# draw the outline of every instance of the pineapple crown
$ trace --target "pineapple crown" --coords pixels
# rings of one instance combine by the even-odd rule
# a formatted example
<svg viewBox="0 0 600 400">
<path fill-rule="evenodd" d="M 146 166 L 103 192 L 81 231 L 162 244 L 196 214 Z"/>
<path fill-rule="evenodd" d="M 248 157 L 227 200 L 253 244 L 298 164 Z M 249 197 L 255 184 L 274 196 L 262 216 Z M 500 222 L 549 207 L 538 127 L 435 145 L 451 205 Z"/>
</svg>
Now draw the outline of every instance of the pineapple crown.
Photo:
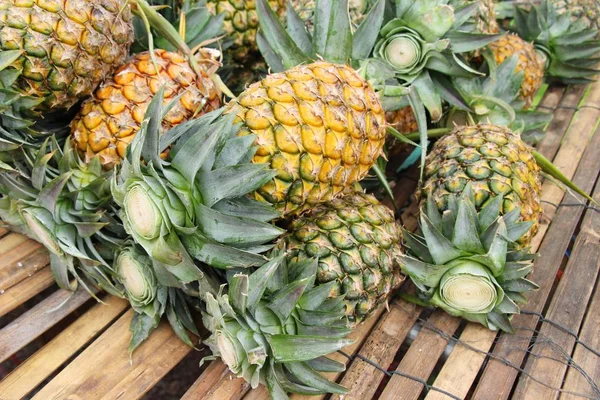
<svg viewBox="0 0 600 400">
<path fill-rule="evenodd" d="M 216 296 L 207 295 L 206 309 L 203 313 L 203 324 L 213 334 L 204 342 L 211 348 L 213 355 L 204 359 L 209 360 L 220 357 L 236 376 L 242 377 L 254 387 L 261 383 L 266 385 L 273 398 L 288 398 L 286 392 L 314 395 L 329 393 L 345 394 L 347 390 L 321 376 L 319 372 L 342 372 L 345 366 L 325 356 L 350 344 L 354 341 L 344 338 L 350 331 L 346 326 L 343 296 L 329 298 L 333 283 L 318 286 L 314 285 L 317 268 L 317 259 L 311 259 L 298 263 L 286 262 L 285 255 L 275 253 L 273 259 L 250 274 L 246 272 L 230 276 L 228 280 L 228 293 L 224 294 L 224 286 Z"/>
<path fill-rule="evenodd" d="M 205 274 L 194 264 L 194 259 L 218 268 L 245 267 L 262 263 L 264 259 L 259 253 L 269 250 L 269 243 L 280 235 L 283 231 L 267 222 L 279 215 L 270 206 L 246 199 L 246 194 L 259 188 L 275 174 L 266 165 L 252 163 L 254 136 L 237 137 L 237 129 L 233 122 L 234 115 L 222 116 L 222 109 L 179 125 L 160 135 L 162 118 L 170 108 L 172 103 L 163 108 L 163 88 L 153 99 L 138 133 L 129 147 L 121 169 L 112 182 L 112 193 L 117 204 L 121 207 L 120 214 L 126 229 L 137 243 L 153 258 L 155 266 L 169 273 L 157 275 L 161 283 L 172 287 L 174 281 L 185 283 L 204 280 Z M 162 160 L 159 155 L 169 148 L 168 160 Z"/>
<path fill-rule="evenodd" d="M 525 278 L 533 269 L 531 261 L 535 256 L 524 250 L 517 250 L 516 242 L 532 227 L 532 221 L 519 221 L 521 211 L 517 208 L 501 216 L 502 195 L 491 197 L 477 212 L 472 188 L 470 182 L 461 195 L 448 196 L 448 208 L 441 215 L 433 199 L 430 195 L 421 207 L 420 220 L 421 236 L 405 231 L 405 244 L 411 255 L 402 256 L 403 270 L 416 286 L 420 302 L 441 308 L 450 314 L 481 324 L 492 330 L 514 331 L 510 321 L 511 315 L 520 313 L 517 303 L 526 301 L 524 294 L 539 287 Z"/>
<path fill-rule="evenodd" d="M 453 78 L 453 85 L 469 107 L 468 111 L 454 106 L 450 111 L 445 124 L 450 127 L 467 123 L 466 112 L 473 118 L 475 123 L 485 123 L 508 127 L 514 132 L 520 133 L 522 137 L 534 138 L 538 135 L 538 131 L 544 127 L 552 118 L 551 114 L 533 110 L 524 110 L 524 101 L 520 98 L 519 93 L 524 75 L 524 71 L 517 71 L 518 55 L 512 55 L 499 65 L 495 62 L 495 58 L 487 51 L 483 53 L 490 71 L 488 76 L 471 79 L 460 77 Z"/>
<path fill-rule="evenodd" d="M 515 4 L 514 22 L 511 26 L 523 39 L 533 42 L 539 57 L 544 61 L 547 75 L 550 79 L 568 84 L 575 83 L 586 83 L 592 81 L 594 76 L 600 71 L 595 67 L 599 60 L 600 48 L 600 40 L 595 40 L 598 34 L 598 30 L 587 26 L 585 22 L 581 20 L 572 21 L 570 12 L 559 14 L 551 0 L 544 0 L 538 5 L 533 4 L 526 9 Z"/>
<path fill-rule="evenodd" d="M 103 171 L 96 157 L 88 165 L 81 161 L 77 153 L 67 141 L 62 149 L 54 136 L 50 136 L 38 148 L 25 146 L 12 150 L 10 164 L 2 164 L 3 172 L 0 176 L 0 194 L 4 195 L 4 206 L 16 222 L 23 226 L 26 233 L 43 244 L 49 250 L 54 277 L 60 287 L 73 290 L 80 284 L 94 296 L 83 276 L 111 294 L 119 295 L 120 291 L 112 284 L 109 265 L 114 249 L 120 245 L 126 236 L 124 231 L 116 219 L 116 214 L 110 201 L 109 172 Z M 71 276 L 77 279 L 71 283 Z"/>
<path fill-rule="evenodd" d="M 314 15 L 315 22 L 313 32 L 309 33 L 304 22 L 295 11 L 291 3 L 287 6 L 287 31 L 283 26 L 266 0 L 257 0 L 256 5 L 262 31 L 257 36 L 257 42 L 260 50 L 273 72 L 281 72 L 298 65 L 322 59 L 335 64 L 349 64 L 355 67 L 359 61 L 367 58 L 371 53 L 383 20 L 385 8 L 385 0 L 379 0 L 371 9 L 355 32 L 352 31 L 351 24 L 348 13 L 348 0 L 316 0 Z"/>
<path fill-rule="evenodd" d="M 446 77 L 461 76 L 471 78 L 480 74 L 461 59 L 460 54 L 474 51 L 498 39 L 502 35 L 493 35 L 466 31 L 463 26 L 477 10 L 478 3 L 466 4 L 453 8 L 448 1 L 430 0 L 418 1 L 396 0 L 394 17 L 381 28 L 380 37 L 374 48 L 373 58 L 362 62 L 367 77 L 373 84 L 375 89 L 382 92 L 382 102 L 386 110 L 394 110 L 410 104 L 416 112 L 420 126 L 426 127 L 423 106 L 428 110 L 434 123 L 442 117 L 442 99 L 455 106 L 464 106 L 464 102 L 456 95 Z"/>
</svg>

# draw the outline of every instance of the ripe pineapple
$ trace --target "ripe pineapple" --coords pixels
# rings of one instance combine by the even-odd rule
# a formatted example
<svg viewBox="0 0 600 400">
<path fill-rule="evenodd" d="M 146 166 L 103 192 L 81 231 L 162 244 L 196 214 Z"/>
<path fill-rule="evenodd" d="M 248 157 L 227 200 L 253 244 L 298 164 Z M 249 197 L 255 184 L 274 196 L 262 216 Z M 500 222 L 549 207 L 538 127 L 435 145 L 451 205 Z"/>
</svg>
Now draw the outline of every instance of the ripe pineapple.
<svg viewBox="0 0 600 400">
<path fill-rule="evenodd" d="M 407 106 L 395 111 L 390 111 L 386 112 L 386 122 L 402 134 L 406 134 L 416 132 L 418 131 L 418 125 L 415 114 L 410 106 Z M 387 147 L 389 155 L 394 156 L 408 149 L 408 144 L 400 141 L 390 136 L 387 141 Z"/>
<path fill-rule="evenodd" d="M 244 63 L 250 55 L 258 52 L 256 38 L 259 22 L 254 0 L 247 1 L 233 0 L 207 0 L 207 8 L 214 14 L 225 13 L 224 29 L 233 41 L 232 45 L 227 50 L 233 60 L 240 63 Z M 269 4 L 278 14 L 281 18 L 285 13 L 285 0 L 269 0 Z"/>
<path fill-rule="evenodd" d="M 314 13 L 316 2 L 316 0 L 292 0 L 292 5 L 302 20 L 305 21 L 307 28 L 312 31 L 314 23 Z M 350 20 L 353 26 L 356 27 L 363 21 L 366 13 L 367 13 L 372 2 L 371 0 L 348 0 Z"/>
<path fill-rule="evenodd" d="M 525 101 L 525 108 L 529 108 L 538 90 L 543 83 L 544 73 L 544 65 L 538 57 L 533 45 L 525 41 L 518 36 L 513 34 L 507 34 L 498 40 L 490 44 L 489 46 L 494 55 L 496 63 L 499 65 L 513 54 L 519 54 L 519 62 L 516 69 L 516 73 L 523 71 L 524 75 L 519 96 Z"/>
<path fill-rule="evenodd" d="M 343 197 L 319 205 L 292 223 L 287 236 L 283 239 L 290 258 L 293 262 L 300 262 L 310 257 L 318 258 L 318 267 L 316 277 L 316 285 L 336 281 L 329 296 L 345 295 L 346 313 L 351 323 L 358 323 L 370 314 L 380 304 L 385 301 L 404 280 L 398 261 L 402 253 L 401 243 L 402 237 L 400 226 L 395 221 L 393 212 L 381 204 L 371 195 L 360 192 L 346 192 Z"/>
<path fill-rule="evenodd" d="M 538 221 L 541 215 L 539 167 L 534 159 L 531 151 L 518 135 L 503 127 L 482 124 L 474 126 L 460 126 L 450 134 L 437 141 L 427 159 L 425 172 L 426 180 L 423 186 L 421 195 L 424 199 L 431 195 L 440 211 L 453 207 L 448 202 L 448 197 L 462 192 L 467 184 L 471 183 L 474 194 L 475 207 L 480 210 L 493 195 L 503 195 L 501 214 L 505 214 L 516 208 L 520 208 L 520 220 L 534 222 L 528 232 L 519 239 L 519 243 L 525 248 L 538 230 Z"/>
<path fill-rule="evenodd" d="M 570 12 L 572 21 L 584 21 L 588 27 L 600 30 L 600 0 L 551 0 L 551 2 L 560 14 Z"/>
<path fill-rule="evenodd" d="M 275 204 L 282 213 L 299 212 L 306 203 L 311 205 L 330 200 L 341 193 L 347 187 L 365 177 L 371 167 L 381 153 L 385 139 L 385 115 L 378 97 L 370 85 L 350 67 L 321 61 L 292 68 L 282 73 L 271 74 L 261 81 L 252 85 L 229 105 L 228 111 L 238 114 L 236 121 L 242 123 L 240 135 L 256 134 L 258 149 L 254 157 L 255 163 L 269 163 L 278 175 L 256 192 L 255 198 Z"/>
<path fill-rule="evenodd" d="M 87 162 L 97 154 L 104 168 L 109 169 L 120 163 L 125 154 L 126 149 L 139 129 L 149 103 L 162 85 L 166 85 L 164 102 L 167 104 L 181 95 L 178 101 L 163 119 L 163 126 L 165 130 L 193 118 L 214 110 L 221 106 L 221 94 L 210 78 L 211 68 L 216 65 L 208 53 L 203 53 L 203 57 L 200 61 L 206 68 L 200 68 L 201 76 L 197 75 L 184 57 L 176 53 L 155 49 L 155 60 L 159 69 L 158 74 L 148 51 L 135 55 L 117 70 L 113 77 L 102 84 L 90 99 L 85 101 L 80 111 L 71 124 L 71 138 L 73 146 L 84 156 Z"/>
<path fill-rule="evenodd" d="M 471 25 L 470 29 L 468 24 L 464 27 L 470 30 L 474 30 L 479 33 L 496 34 L 500 32 L 500 28 L 496 18 L 495 4 L 494 0 L 478 0 L 478 6 L 477 10 L 470 19 Z M 455 8 L 471 4 L 473 0 L 451 0 L 450 3 Z"/>
<path fill-rule="evenodd" d="M 89 94 L 126 59 L 130 45 L 133 41 L 133 29 L 131 21 L 131 12 L 125 0 L 105 0 L 100 2 L 87 0 L 53 1 L 32 0 L 28 1 L 12 0 L 0 0 L 0 51 L 23 50 L 23 54 L 8 68 L 18 70 L 21 74 L 11 88 L 21 95 L 32 98 L 35 104 L 30 110 L 33 114 L 43 111 L 69 108 Z"/>
</svg>

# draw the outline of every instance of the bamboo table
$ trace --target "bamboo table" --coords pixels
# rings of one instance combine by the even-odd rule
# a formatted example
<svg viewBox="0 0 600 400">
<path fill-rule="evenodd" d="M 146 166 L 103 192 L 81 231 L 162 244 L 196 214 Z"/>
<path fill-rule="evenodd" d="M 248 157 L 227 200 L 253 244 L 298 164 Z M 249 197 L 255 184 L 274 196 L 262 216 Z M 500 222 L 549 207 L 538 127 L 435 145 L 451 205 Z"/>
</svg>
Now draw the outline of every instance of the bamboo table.
<svg viewBox="0 0 600 400">
<path fill-rule="evenodd" d="M 523 314 L 514 318 L 516 335 L 498 334 L 437 311 L 426 310 L 397 299 L 390 302 L 388 310 L 380 310 L 352 333 L 357 342 L 332 356 L 348 366 L 343 375 L 329 375 L 351 390 L 343 399 L 508 399 L 555 399 L 600 398 L 600 333 L 600 290 L 598 286 L 600 263 L 600 212 L 589 207 L 581 200 L 546 181 L 543 187 L 544 219 L 532 247 L 540 252 L 532 278 L 541 288 L 531 296 Z M 0 229 L 0 361 L 0 399 L 167 399 L 260 399 L 268 397 L 265 388 L 251 389 L 243 380 L 233 377 L 219 360 L 199 368 L 197 363 L 207 350 L 196 351 L 181 343 L 167 325 L 163 323 L 130 358 L 126 350 L 130 335 L 128 327 L 132 312 L 123 300 L 101 294 L 104 304 L 98 303 L 82 290 L 73 294 L 55 288 L 48 264 L 49 258 L 42 246 L 20 235 Z M 537 149 L 587 192 L 600 202 L 600 128 L 600 82 L 584 87 L 550 87 L 539 106 L 553 112 L 554 118 Z M 416 206 L 409 201 L 416 182 L 408 177 L 395 186 L 397 207 L 406 207 L 402 220 L 410 230 L 416 227 Z M 161 394 L 165 387 L 170 388 L 168 396 Z"/>
</svg>

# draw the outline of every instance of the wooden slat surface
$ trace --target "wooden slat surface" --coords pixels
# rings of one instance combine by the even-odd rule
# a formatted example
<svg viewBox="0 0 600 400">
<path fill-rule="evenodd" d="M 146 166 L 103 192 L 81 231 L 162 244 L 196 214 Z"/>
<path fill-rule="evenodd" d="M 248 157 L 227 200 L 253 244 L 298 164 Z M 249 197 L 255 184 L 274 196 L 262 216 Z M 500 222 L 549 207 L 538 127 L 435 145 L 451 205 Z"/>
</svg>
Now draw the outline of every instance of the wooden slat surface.
<svg viewBox="0 0 600 400">
<path fill-rule="evenodd" d="M 593 211 L 587 211 L 563 276 L 558 285 L 549 308 L 546 312 L 546 317 L 568 329 L 573 332 L 578 332 L 594 288 L 589 282 L 596 282 L 600 265 L 600 213 Z M 540 357 L 530 357 L 524 370 L 547 386 L 541 384 L 526 376 L 522 377 L 514 395 L 518 398 L 527 399 L 546 399 L 558 397 L 558 393 L 553 389 L 561 386 L 567 367 L 568 360 L 562 359 L 558 353 L 545 342 L 539 342 L 532 348 L 532 352 Z M 551 324 L 544 323 L 538 335 L 546 340 L 552 340 L 554 346 L 560 346 L 567 354 L 571 354 L 576 339 Z M 600 167 L 600 134 L 596 134 L 596 139 L 589 148 L 598 150 L 595 155 L 596 169 L 592 172 L 597 172 Z M 596 186 L 595 200 L 600 201 L 600 186 Z M 600 391 L 595 394 L 600 397 Z M 557 357 L 559 361 L 552 360 Z M 540 358 L 545 356 L 549 358 Z"/>
<path fill-rule="evenodd" d="M 428 327 L 432 327 L 438 329 L 451 337 L 455 330 L 459 327 L 461 320 L 457 318 L 452 317 L 441 310 L 436 310 L 432 316 L 427 320 L 427 324 L 423 327 L 396 369 L 403 374 L 413 377 L 427 380 L 448 344 L 448 340 Z M 400 375 L 394 375 L 387 384 L 382 394 L 381 399 L 397 399 L 399 393 L 402 393 L 402 398 L 407 400 L 419 398 L 423 389 L 423 385 L 414 379 L 410 379 Z"/>
<path fill-rule="evenodd" d="M 90 295 L 80 286 L 77 291 L 73 293 L 66 290 L 59 290 L 10 323 L 0 331 L 0 362 L 2 362 L 63 319 L 90 299 Z"/>
<path fill-rule="evenodd" d="M 47 267 L 34 274 L 29 278 L 24 280 L 4 291 L 4 293 L 0 294 L 0 317 L 4 316 L 34 296 L 55 283 L 52 273 L 49 267 Z"/>
<path fill-rule="evenodd" d="M 352 358 L 336 353 L 330 356 L 348 367 L 342 374 L 326 374 L 351 389 L 348 395 L 329 397 L 335 399 L 370 399 L 377 394 L 384 399 L 449 399 L 446 395 L 434 390 L 426 391 L 420 382 L 395 374 L 388 378 L 383 372 L 355 356 L 365 357 L 385 368 L 395 368 L 399 373 L 422 379 L 461 398 L 488 399 L 506 399 L 516 390 L 513 398 L 558 398 L 559 392 L 545 388 L 494 357 L 503 358 L 518 366 L 523 363 L 532 333 L 538 321 L 537 317 L 526 315 L 516 316 L 513 322 L 519 328 L 516 336 L 492 333 L 479 325 L 463 322 L 438 310 L 416 322 L 422 309 L 398 299 L 391 303 L 389 312 L 382 309 L 351 333 L 357 342 L 343 350 Z M 165 322 L 129 359 L 126 349 L 130 338 L 129 323 L 132 313 L 123 300 L 107 297 L 107 305 L 96 304 L 62 331 L 0 382 L 0 400 L 10 400 L 24 397 L 50 376 L 57 374 L 35 394 L 34 399 L 139 399 L 192 350 L 179 341 Z M 533 279 L 541 286 L 523 309 L 542 312 L 548 304 L 547 316 L 580 333 L 581 339 L 596 349 L 600 346 L 600 290 L 589 285 L 598 278 L 600 250 L 600 215 L 595 211 L 584 211 L 583 207 L 564 207 L 559 210 L 545 202 L 544 219 L 531 247 L 541 250 L 541 257 L 537 260 Z M 600 169 L 600 132 L 593 136 L 593 130 L 600 116 L 600 111 L 592 107 L 600 104 L 600 82 L 587 87 L 550 87 L 541 103 L 542 108 L 556 109 L 546 136 L 538 146 L 538 151 L 554 160 L 564 173 L 589 192 L 593 189 Z M 47 252 L 36 242 L 0 228 L 0 294 L 0 316 L 7 314 L 51 285 Z M 56 291 L 0 331 L 0 361 L 22 348 L 88 300 L 85 295 L 60 313 L 48 315 L 43 312 L 65 299 L 64 291 Z M 181 399 L 250 400 L 264 399 L 269 395 L 263 386 L 252 390 L 242 379 L 234 378 L 221 361 L 212 361 Z M 525 371 L 551 385 L 593 397 L 596 393 L 578 371 L 550 360 L 530 357 L 525 363 Z M 600 381 L 600 358 L 569 336 L 546 323 L 541 326 L 541 335 L 562 346 L 590 376 L 591 381 Z M 416 184 L 410 172 L 393 187 L 397 207 L 406 204 Z M 574 203 L 577 199 L 565 194 L 551 182 L 545 182 L 541 198 L 550 203 Z M 584 219 L 563 276 L 553 292 L 556 274 L 583 215 Z M 417 205 L 413 202 L 401 217 L 407 229 L 414 230 L 416 226 Z M 543 343 L 536 343 L 531 350 L 545 356 L 552 355 Z M 448 340 L 458 329 L 461 342 L 448 347 Z M 406 341 L 409 333 L 417 324 L 420 328 L 412 343 Z M 323 399 L 329 396 L 314 397 L 294 395 L 293 400 Z M 407 350 L 399 360 L 397 355 L 401 347 Z M 561 399 L 574 399 L 578 397 L 563 395 Z M 485 354 L 492 349 L 492 359 Z M 451 352 L 445 361 L 445 351 Z"/>
<path fill-rule="evenodd" d="M 192 350 L 178 339 L 167 323 L 161 323 L 146 342 L 139 347 L 130 358 L 127 348 L 130 337 L 129 324 L 134 311 L 130 310 L 122 316 L 105 332 L 78 356 L 53 379 L 36 394 L 32 399 L 41 400 L 62 399 L 66 397 L 90 400 L 97 399 L 138 399 L 153 386 L 188 353 Z"/>
<path fill-rule="evenodd" d="M 77 352 L 118 317 L 128 306 L 127 301 L 108 295 L 104 300 L 106 304 L 98 303 L 39 350 L 18 367 L 5 379 L 0 382 L 0 399 L 5 400 L 21 399 L 30 392 L 68 360 Z"/>
<path fill-rule="evenodd" d="M 526 309 L 541 312 L 552 287 L 558 268 L 583 211 L 581 207 L 564 208 L 557 211 L 555 207 L 549 204 L 543 204 L 545 215 L 552 219 L 552 225 L 546 234 L 546 227 L 542 226 L 544 236 L 538 235 L 536 243 L 543 239 L 544 242 L 540 250 L 541 257 L 536 262 L 533 274 L 533 280 L 540 285 L 541 289 L 530 296 Z M 598 118 L 598 110 L 584 109 L 579 113 L 587 113 L 594 124 L 576 115 L 556 159 L 566 176 L 572 177 L 583 152 L 583 148 L 577 140 L 587 143 L 589 139 L 584 136 L 592 132 Z M 508 399 L 518 371 L 502 362 L 492 360 L 487 366 L 475 392 L 475 398 L 488 399 Z M 508 360 L 515 365 L 520 365 L 525 356 L 523 352 L 513 351 L 514 348 L 525 348 L 532 333 L 521 332 L 519 336 L 502 335 L 494 351 L 494 355 Z M 598 158 L 597 147 L 589 146 L 582 162 L 581 175 L 574 179 L 584 190 L 591 191 L 595 178 L 598 169 L 594 165 Z M 552 204 L 560 204 L 564 193 L 551 183 L 547 182 L 544 186 L 542 198 Z M 535 328 L 538 318 L 526 315 L 519 315 L 514 317 L 514 324 L 529 329 Z M 600 100 L 600 84 L 594 84 L 594 96 L 589 95 L 597 105 Z M 569 195 L 565 202 L 571 203 L 576 200 Z M 570 151 L 574 148 L 582 151 Z"/>
</svg>

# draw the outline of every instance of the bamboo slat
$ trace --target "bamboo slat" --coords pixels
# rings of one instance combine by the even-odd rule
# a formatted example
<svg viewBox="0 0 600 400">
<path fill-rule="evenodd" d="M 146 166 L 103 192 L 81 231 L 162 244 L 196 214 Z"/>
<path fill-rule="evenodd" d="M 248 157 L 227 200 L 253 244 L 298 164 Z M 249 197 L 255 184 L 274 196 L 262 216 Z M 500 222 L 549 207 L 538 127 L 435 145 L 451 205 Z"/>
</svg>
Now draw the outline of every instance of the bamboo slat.
<svg viewBox="0 0 600 400">
<path fill-rule="evenodd" d="M 178 339 L 168 324 L 162 323 L 144 343 L 130 356 L 126 350 L 131 336 L 129 325 L 134 311 L 130 310 L 124 314 L 107 330 L 78 356 L 34 396 L 33 400 L 45 400 L 69 398 L 90 400 L 97 399 L 138 399 L 151 388 L 188 353 L 192 350 Z"/>
<path fill-rule="evenodd" d="M 594 211 L 587 211 L 585 217 L 564 273 L 552 298 L 550 306 L 546 313 L 546 317 L 568 329 L 578 333 L 594 288 L 589 282 L 596 282 L 600 266 L 600 214 Z M 545 340 L 534 345 L 531 351 L 539 357 L 530 357 L 525 368 L 528 373 L 546 385 L 540 384 L 528 376 L 522 376 L 513 396 L 523 399 L 558 398 L 558 393 L 551 388 L 560 387 L 567 369 L 568 361 L 563 359 L 553 351 L 554 346 L 560 346 L 566 354 L 571 354 L 575 343 L 575 338 L 565 332 L 550 324 L 544 323 L 538 336 L 543 337 Z M 597 173 L 600 168 L 600 154 L 596 154 L 598 162 L 590 172 Z M 596 187 L 595 199 L 600 202 L 600 187 Z M 595 144 L 600 149 L 600 133 L 590 148 Z M 552 349 L 546 342 L 549 338 L 553 342 Z M 560 361 L 552 359 L 557 357 Z"/>
<path fill-rule="evenodd" d="M 50 268 L 44 268 L 36 273 L 28 279 L 22 281 L 6 290 L 4 293 L 0 294 L 0 317 L 4 316 L 25 302 L 49 287 L 55 282 Z"/>
<path fill-rule="evenodd" d="M 567 177 L 572 178 L 585 147 L 593 132 L 589 128 L 589 122 L 586 130 L 583 112 L 588 118 L 592 112 L 594 122 L 598 120 L 598 111 L 590 108 L 579 111 L 571 124 L 567 123 L 568 129 L 554 160 L 556 164 Z M 457 365 L 452 364 L 449 359 L 434 382 L 435 386 L 455 394 L 460 393 L 453 388 L 453 384 L 459 380 L 464 383 L 469 382 L 469 386 L 473 383 L 485 358 L 479 358 L 479 364 L 469 376 L 460 369 L 464 367 L 456 357 Z M 493 386 L 493 391 L 488 387 L 474 395 L 486 398 L 504 398 L 509 394 L 516 376 L 516 372 L 513 368 L 502 363 L 497 362 L 493 364 L 503 369 L 504 375 L 498 371 L 490 372 L 489 379 Z M 563 200 L 564 192 L 549 181 L 544 183 L 541 196 L 544 208 L 544 215 L 550 219 L 556 211 L 554 207 L 549 207 L 547 203 L 558 204 Z M 538 269 L 534 269 L 534 281 L 539 284 L 553 278 L 557 272 L 545 271 L 540 275 L 544 262 L 537 260 Z M 548 230 L 549 221 L 540 224 L 539 232 L 531 245 L 533 251 L 537 251 L 541 241 Z M 548 295 L 549 291 L 549 286 L 547 291 L 543 289 L 530 296 L 527 308 L 532 309 L 538 299 L 543 303 Z M 487 344 L 487 348 L 481 347 L 480 350 L 489 351 L 496 337 L 496 333 L 488 331 L 480 340 L 480 345 Z M 600 84 L 594 84 L 586 100 L 587 105 L 599 101 L 600 91 Z M 472 335 L 477 336 L 479 329 L 475 324 L 469 324 L 461 335 L 461 340 Z M 510 348 L 514 348 L 524 343 L 513 343 L 520 340 L 510 335 L 500 335 L 500 343 L 504 340 L 511 342 Z M 565 244 L 564 250 L 550 260 L 552 264 L 562 257 L 566 248 Z M 522 326 L 521 321 L 526 317 L 522 315 L 514 318 L 514 324 Z M 579 102 L 575 96 L 569 100 L 573 102 L 572 107 L 577 107 Z M 512 352 L 511 357 L 519 357 L 516 352 Z M 572 105 L 561 102 L 565 107 Z M 541 252 L 543 257 L 549 252 Z M 497 353 L 498 345 L 493 352 Z M 486 370 L 491 369 L 488 363 Z M 457 346 L 454 351 L 461 347 Z"/>
<path fill-rule="evenodd" d="M 77 352 L 109 325 L 129 306 L 125 300 L 107 295 L 104 300 L 106 304 L 98 303 L 20 365 L 0 383 L 0 391 L 2 400 L 17 400 L 24 397 L 72 357 Z"/>
<path fill-rule="evenodd" d="M 531 295 L 526 309 L 541 312 L 548 297 L 560 264 L 583 210 L 579 207 L 564 208 L 557 211 L 555 207 L 544 203 L 544 213 L 552 219 L 552 225 L 549 230 L 543 226 L 538 238 L 544 242 L 540 250 L 541 257 L 536 261 L 532 279 L 542 288 Z M 587 191 L 591 191 L 595 177 L 589 177 L 590 170 L 597 174 L 598 169 L 591 169 L 598 159 L 598 147 L 590 146 L 583 156 L 576 149 L 584 149 L 575 142 L 578 136 L 580 141 L 589 142 L 585 135 L 591 131 L 589 120 L 586 127 L 585 119 L 576 117 L 568 131 L 576 134 L 565 139 L 557 156 L 557 160 L 566 176 L 572 178 L 580 159 L 582 166 L 573 180 Z M 476 399 L 508 398 L 518 372 L 504 362 L 492 360 L 486 367 L 483 375 L 478 384 L 474 395 Z M 526 347 L 532 332 L 523 332 L 518 336 L 502 335 L 494 350 L 494 355 L 507 359 L 515 365 L 520 365 L 525 356 L 523 352 L 510 351 L 512 349 Z M 552 204 L 558 204 L 562 201 L 564 193 L 547 181 L 542 192 L 542 199 Z M 538 318 L 532 316 L 521 315 L 514 317 L 514 324 L 526 329 L 535 329 Z M 587 97 L 598 103 L 600 95 L 600 84 L 596 84 L 594 96 Z M 599 114 L 591 108 L 582 112 L 593 115 L 594 127 Z M 575 200 L 570 195 L 565 201 L 571 203 Z"/>
<path fill-rule="evenodd" d="M 58 290 L 28 311 L 10 323 L 0 331 L 0 362 L 2 362 L 45 332 L 90 299 L 90 295 L 80 286 L 77 291 L 71 292 L 64 290 Z"/>
</svg>

